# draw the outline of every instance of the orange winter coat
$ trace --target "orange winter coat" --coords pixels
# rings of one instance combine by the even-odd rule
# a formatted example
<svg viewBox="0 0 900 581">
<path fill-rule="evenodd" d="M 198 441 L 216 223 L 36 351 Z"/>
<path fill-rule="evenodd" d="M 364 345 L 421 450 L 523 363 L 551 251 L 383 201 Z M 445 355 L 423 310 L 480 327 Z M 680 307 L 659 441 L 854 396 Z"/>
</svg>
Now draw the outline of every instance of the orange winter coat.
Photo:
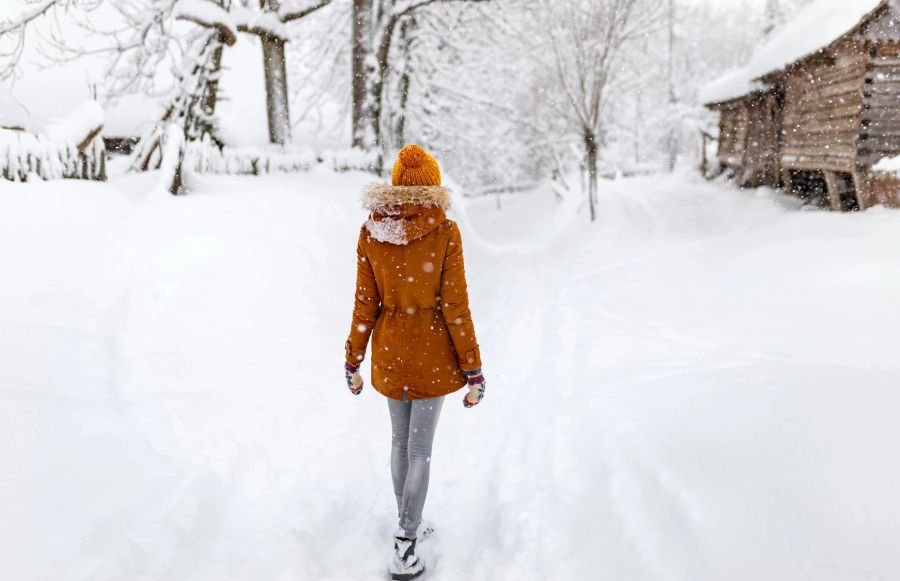
<svg viewBox="0 0 900 581">
<path fill-rule="evenodd" d="M 372 213 L 360 232 L 357 251 L 357 283 L 352 325 L 346 348 L 346 361 L 357 365 L 364 359 L 370 335 L 372 339 L 372 385 L 388 398 L 412 400 L 444 396 L 466 385 L 465 371 L 481 369 L 481 359 L 469 307 L 461 238 L 458 226 L 443 213 L 449 207 L 450 193 L 441 186 L 397 186 L 375 185 L 364 195 L 364 207 Z"/>
</svg>

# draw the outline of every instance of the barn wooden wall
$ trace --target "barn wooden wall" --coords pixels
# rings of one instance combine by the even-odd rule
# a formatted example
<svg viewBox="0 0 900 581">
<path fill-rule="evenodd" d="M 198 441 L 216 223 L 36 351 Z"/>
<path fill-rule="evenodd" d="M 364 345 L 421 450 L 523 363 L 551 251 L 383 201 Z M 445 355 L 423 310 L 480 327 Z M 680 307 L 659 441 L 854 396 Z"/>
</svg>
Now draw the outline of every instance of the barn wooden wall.
<svg viewBox="0 0 900 581">
<path fill-rule="evenodd" d="M 748 102 L 748 115 L 750 120 L 744 154 L 744 170 L 742 178 L 742 185 L 751 187 L 764 186 L 777 187 L 780 183 L 780 145 L 783 119 L 781 109 L 779 90 L 773 90 L 765 93 L 758 94 Z"/>
<path fill-rule="evenodd" d="M 900 44 L 894 43 L 872 48 L 876 56 L 871 61 L 865 76 L 861 120 L 859 163 L 864 166 L 870 167 L 882 158 L 900 155 Z"/>
<path fill-rule="evenodd" d="M 860 137 L 863 88 L 868 62 L 857 43 L 846 43 L 833 58 L 820 58 L 796 68 L 784 76 L 784 104 L 781 158 L 784 168 L 826 170 L 854 173 Z"/>
<path fill-rule="evenodd" d="M 720 132 L 718 158 L 721 165 L 735 169 L 741 167 L 747 130 L 748 118 L 743 100 L 724 105 L 720 110 Z"/>
</svg>

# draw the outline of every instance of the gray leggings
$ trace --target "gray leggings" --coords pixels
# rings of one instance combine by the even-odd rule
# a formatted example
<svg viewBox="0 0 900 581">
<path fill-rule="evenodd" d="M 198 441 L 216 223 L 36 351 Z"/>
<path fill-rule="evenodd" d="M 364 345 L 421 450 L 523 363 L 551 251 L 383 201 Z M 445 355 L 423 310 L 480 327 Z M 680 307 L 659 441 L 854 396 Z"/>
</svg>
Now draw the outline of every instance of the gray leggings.
<svg viewBox="0 0 900 581">
<path fill-rule="evenodd" d="M 431 456 L 433 439 L 443 403 L 443 397 L 410 401 L 388 399 L 392 428 L 391 468 L 395 495 L 397 500 L 399 523 L 407 537 L 414 538 L 420 524 L 429 482 Z"/>
</svg>

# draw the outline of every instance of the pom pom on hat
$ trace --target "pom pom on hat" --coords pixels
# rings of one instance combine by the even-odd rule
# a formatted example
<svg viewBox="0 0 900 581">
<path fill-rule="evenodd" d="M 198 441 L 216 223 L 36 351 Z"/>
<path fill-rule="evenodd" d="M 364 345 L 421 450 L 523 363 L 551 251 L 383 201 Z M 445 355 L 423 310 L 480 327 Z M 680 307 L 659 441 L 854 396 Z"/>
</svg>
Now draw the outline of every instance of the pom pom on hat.
<svg viewBox="0 0 900 581">
<path fill-rule="evenodd" d="M 404 147 L 399 153 L 398 159 L 406 168 L 418 168 L 425 162 L 428 156 L 427 152 L 419 146 L 414 144 L 412 144 Z"/>
<path fill-rule="evenodd" d="M 392 172 L 392 184 L 396 186 L 441 186 L 441 174 L 437 161 L 422 148 L 414 144 L 407 145 L 400 151 Z"/>
</svg>

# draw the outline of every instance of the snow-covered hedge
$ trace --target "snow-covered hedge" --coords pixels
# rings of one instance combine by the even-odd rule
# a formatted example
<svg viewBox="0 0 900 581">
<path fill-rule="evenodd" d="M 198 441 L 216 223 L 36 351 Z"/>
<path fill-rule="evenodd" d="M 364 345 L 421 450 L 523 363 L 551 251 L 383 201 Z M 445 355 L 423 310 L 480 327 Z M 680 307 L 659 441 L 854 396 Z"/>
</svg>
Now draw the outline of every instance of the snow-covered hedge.
<svg viewBox="0 0 900 581">
<path fill-rule="evenodd" d="M 50 125 L 39 135 L 13 130 L 0 129 L 0 175 L 8 180 L 25 182 L 33 176 L 46 180 L 68 178 L 105 180 L 105 149 L 100 134 L 104 119 L 103 109 L 94 101 L 88 101 L 69 117 Z"/>
</svg>

